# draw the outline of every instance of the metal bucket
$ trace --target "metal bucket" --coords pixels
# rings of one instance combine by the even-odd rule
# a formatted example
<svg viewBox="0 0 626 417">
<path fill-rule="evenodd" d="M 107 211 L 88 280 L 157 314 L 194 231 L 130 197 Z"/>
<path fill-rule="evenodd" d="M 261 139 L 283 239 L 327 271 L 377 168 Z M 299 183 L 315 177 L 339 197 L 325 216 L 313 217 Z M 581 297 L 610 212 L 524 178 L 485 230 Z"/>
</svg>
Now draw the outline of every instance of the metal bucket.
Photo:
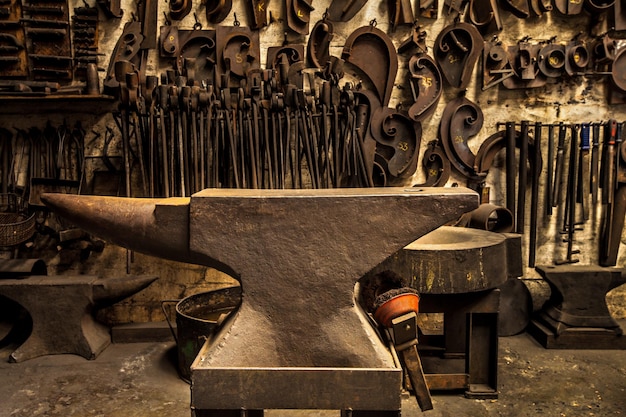
<svg viewBox="0 0 626 417">
<path fill-rule="evenodd" d="M 178 369 L 181 379 L 190 382 L 191 375 L 190 367 L 206 340 L 216 333 L 222 323 L 241 302 L 241 287 L 235 286 L 202 293 L 189 296 L 180 300 L 168 300 L 162 301 L 162 308 L 173 335 L 177 343 L 178 363 Z M 170 316 L 164 305 L 176 303 L 176 332 L 172 327 Z"/>
</svg>

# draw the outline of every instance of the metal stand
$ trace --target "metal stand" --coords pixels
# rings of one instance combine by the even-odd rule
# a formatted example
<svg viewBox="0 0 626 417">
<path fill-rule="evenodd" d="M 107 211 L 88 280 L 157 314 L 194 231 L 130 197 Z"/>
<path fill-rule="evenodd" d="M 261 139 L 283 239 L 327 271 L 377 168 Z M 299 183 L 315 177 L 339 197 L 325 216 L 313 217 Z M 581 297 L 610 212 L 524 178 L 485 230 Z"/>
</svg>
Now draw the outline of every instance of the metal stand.
<svg viewBox="0 0 626 417">
<path fill-rule="evenodd" d="M 496 289 L 477 293 L 444 295 L 424 294 L 420 301 L 420 313 L 444 313 L 444 336 L 420 336 L 419 351 L 427 383 L 431 391 L 464 389 L 467 398 L 493 399 L 498 397 L 497 379 L 498 325 L 498 315 L 500 291 Z"/>
</svg>

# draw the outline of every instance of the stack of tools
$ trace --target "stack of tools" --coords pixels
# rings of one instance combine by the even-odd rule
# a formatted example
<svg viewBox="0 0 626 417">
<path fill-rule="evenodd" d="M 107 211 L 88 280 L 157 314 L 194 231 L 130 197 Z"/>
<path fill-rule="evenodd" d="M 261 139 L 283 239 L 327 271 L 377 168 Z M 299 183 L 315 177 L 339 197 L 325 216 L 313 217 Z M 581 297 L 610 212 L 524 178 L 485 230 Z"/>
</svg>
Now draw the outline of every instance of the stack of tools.
<svg viewBox="0 0 626 417">
<path fill-rule="evenodd" d="M 22 21 L 27 40 L 29 67 L 29 72 L 35 80 L 44 80 L 71 81 L 73 73 L 73 62 L 70 39 L 69 11 L 66 0 L 49 0 L 43 1 L 33 0 L 22 5 Z"/>
<path fill-rule="evenodd" d="M 23 30 L 19 23 L 21 12 L 21 3 L 17 0 L 0 0 L 0 71 L 4 77 L 22 77 L 28 75 L 28 69 Z"/>
<path fill-rule="evenodd" d="M 562 226 L 560 231 L 567 246 L 565 258 L 555 260 L 555 264 L 568 264 L 580 261 L 574 256 L 580 252 L 575 247 L 575 232 L 581 230 L 588 222 L 596 228 L 595 213 L 601 214 L 599 261 L 600 266 L 615 266 L 626 212 L 626 151 L 622 137 L 623 124 L 613 119 L 606 122 L 595 122 L 568 124 L 563 122 L 548 124 L 537 122 L 533 125 L 528 121 L 522 121 L 518 132 L 514 122 L 501 123 L 507 128 L 495 134 L 506 138 L 507 159 L 506 178 L 506 207 L 516 215 L 516 231 L 523 234 L 526 230 L 524 222 L 526 202 L 527 177 L 531 178 L 531 199 L 529 257 L 529 267 L 535 266 L 535 253 L 537 228 L 540 177 L 544 176 L 544 216 L 552 216 L 555 208 L 562 207 Z M 541 159 L 541 146 L 547 146 L 547 162 L 544 174 Z M 480 159 L 485 159 L 486 152 L 490 139 L 483 143 L 478 153 Z M 515 147 L 520 148 L 519 161 L 515 157 Z M 530 174 L 527 170 L 526 160 L 530 161 Z"/>
<path fill-rule="evenodd" d="M 75 78 L 83 80 L 87 82 L 88 87 L 94 85 L 98 78 L 98 56 L 103 55 L 98 52 L 98 8 L 85 5 L 86 6 L 74 8 L 74 13 L 72 19 L 74 63 Z M 88 91 L 87 94 L 98 94 L 99 91 Z"/>
</svg>

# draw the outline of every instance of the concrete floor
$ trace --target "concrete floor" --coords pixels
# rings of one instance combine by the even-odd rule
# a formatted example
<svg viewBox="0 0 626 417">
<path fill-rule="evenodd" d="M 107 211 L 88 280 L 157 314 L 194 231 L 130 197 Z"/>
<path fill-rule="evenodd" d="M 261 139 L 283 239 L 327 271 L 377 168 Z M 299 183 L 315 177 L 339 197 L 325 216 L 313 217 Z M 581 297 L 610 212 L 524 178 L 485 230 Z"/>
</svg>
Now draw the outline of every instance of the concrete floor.
<svg viewBox="0 0 626 417">
<path fill-rule="evenodd" d="M 112 344 L 96 360 L 90 361 L 74 355 L 45 356 L 17 364 L 6 362 L 14 346 L 1 346 L 0 351 L 0 417 L 60 416 L 101 417 L 131 417 L 135 416 L 166 417 L 190 416 L 190 387 L 177 376 L 175 362 L 175 347 L 173 343 L 136 343 L 132 344 Z M 500 339 L 499 370 L 499 398 L 495 400 L 470 400 L 457 393 L 433 396 L 435 409 L 424 414 L 430 417 L 490 416 L 626 416 L 626 350 L 546 350 L 527 334 Z M 339 416 L 337 411 L 267 411 L 267 417 Z M 421 414 L 413 397 L 407 397 L 403 399 L 403 417 L 417 416 Z M 626 321 L 622 320 L 621 325 L 625 329 Z"/>
</svg>

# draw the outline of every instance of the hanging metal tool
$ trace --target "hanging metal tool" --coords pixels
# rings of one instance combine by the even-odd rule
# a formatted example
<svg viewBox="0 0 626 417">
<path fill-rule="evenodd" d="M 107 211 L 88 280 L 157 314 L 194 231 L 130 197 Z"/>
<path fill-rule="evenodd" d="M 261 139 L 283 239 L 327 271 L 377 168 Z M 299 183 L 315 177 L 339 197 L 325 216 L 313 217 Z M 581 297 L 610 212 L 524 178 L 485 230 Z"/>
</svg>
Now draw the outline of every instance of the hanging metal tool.
<svg viewBox="0 0 626 417">
<path fill-rule="evenodd" d="M 358 68 L 367 77 L 369 81 L 374 87 L 383 106 L 388 106 L 398 69 L 398 59 L 395 47 L 392 41 L 388 35 L 375 27 L 376 22 L 372 21 L 369 26 L 364 26 L 355 30 L 348 38 L 345 43 L 342 53 L 342 59 Z"/>
<path fill-rule="evenodd" d="M 554 178 L 552 192 L 552 203 L 553 207 L 557 207 L 561 203 L 562 193 L 561 187 L 565 161 L 565 139 L 567 128 L 563 122 L 560 122 L 558 126 L 558 137 L 557 148 L 556 165 L 554 173 Z"/>
<path fill-rule="evenodd" d="M 534 143 L 532 157 L 534 163 L 532 164 L 531 203 L 530 225 L 529 238 L 528 263 L 528 267 L 534 267 L 536 258 L 537 234 L 537 222 L 539 215 L 538 211 L 539 195 L 539 184 L 541 176 L 542 166 L 542 152 L 541 148 L 542 134 L 542 123 L 538 121 L 535 123 L 534 130 Z M 525 163 L 523 160 L 521 163 Z"/>
<path fill-rule="evenodd" d="M 579 125 L 575 124 L 571 126 L 570 150 L 569 151 L 568 176 L 566 202 L 566 208 L 564 214 L 563 231 L 567 236 L 564 241 L 567 242 L 566 258 L 554 262 L 558 265 L 580 262 L 572 256 L 581 252 L 573 248 L 574 242 L 574 236 L 576 228 L 576 201 L 578 158 L 578 145 Z"/>
<path fill-rule="evenodd" d="M 287 22 L 289 28 L 298 33 L 304 35 L 308 35 L 309 31 L 310 14 L 314 9 L 312 5 L 312 0 L 285 0 L 286 4 Z"/>
<path fill-rule="evenodd" d="M 434 56 L 444 78 L 448 84 L 455 88 L 464 89 L 468 86 L 476 63 L 482 51 L 484 43 L 481 35 L 474 25 L 463 22 L 457 22 L 442 29 L 435 40 L 434 51 Z"/>
<path fill-rule="evenodd" d="M 580 137 L 580 148 L 578 176 L 577 185 L 578 183 L 576 200 L 581 206 L 583 221 L 587 221 L 590 217 L 589 200 L 590 188 L 589 190 L 590 168 L 589 154 L 590 146 L 590 124 L 588 123 L 581 124 Z"/>
<path fill-rule="evenodd" d="M 368 0 L 332 0 L 332 1 L 328 9 L 328 19 L 335 22 L 346 22 L 350 20 L 364 7 Z"/>
</svg>

